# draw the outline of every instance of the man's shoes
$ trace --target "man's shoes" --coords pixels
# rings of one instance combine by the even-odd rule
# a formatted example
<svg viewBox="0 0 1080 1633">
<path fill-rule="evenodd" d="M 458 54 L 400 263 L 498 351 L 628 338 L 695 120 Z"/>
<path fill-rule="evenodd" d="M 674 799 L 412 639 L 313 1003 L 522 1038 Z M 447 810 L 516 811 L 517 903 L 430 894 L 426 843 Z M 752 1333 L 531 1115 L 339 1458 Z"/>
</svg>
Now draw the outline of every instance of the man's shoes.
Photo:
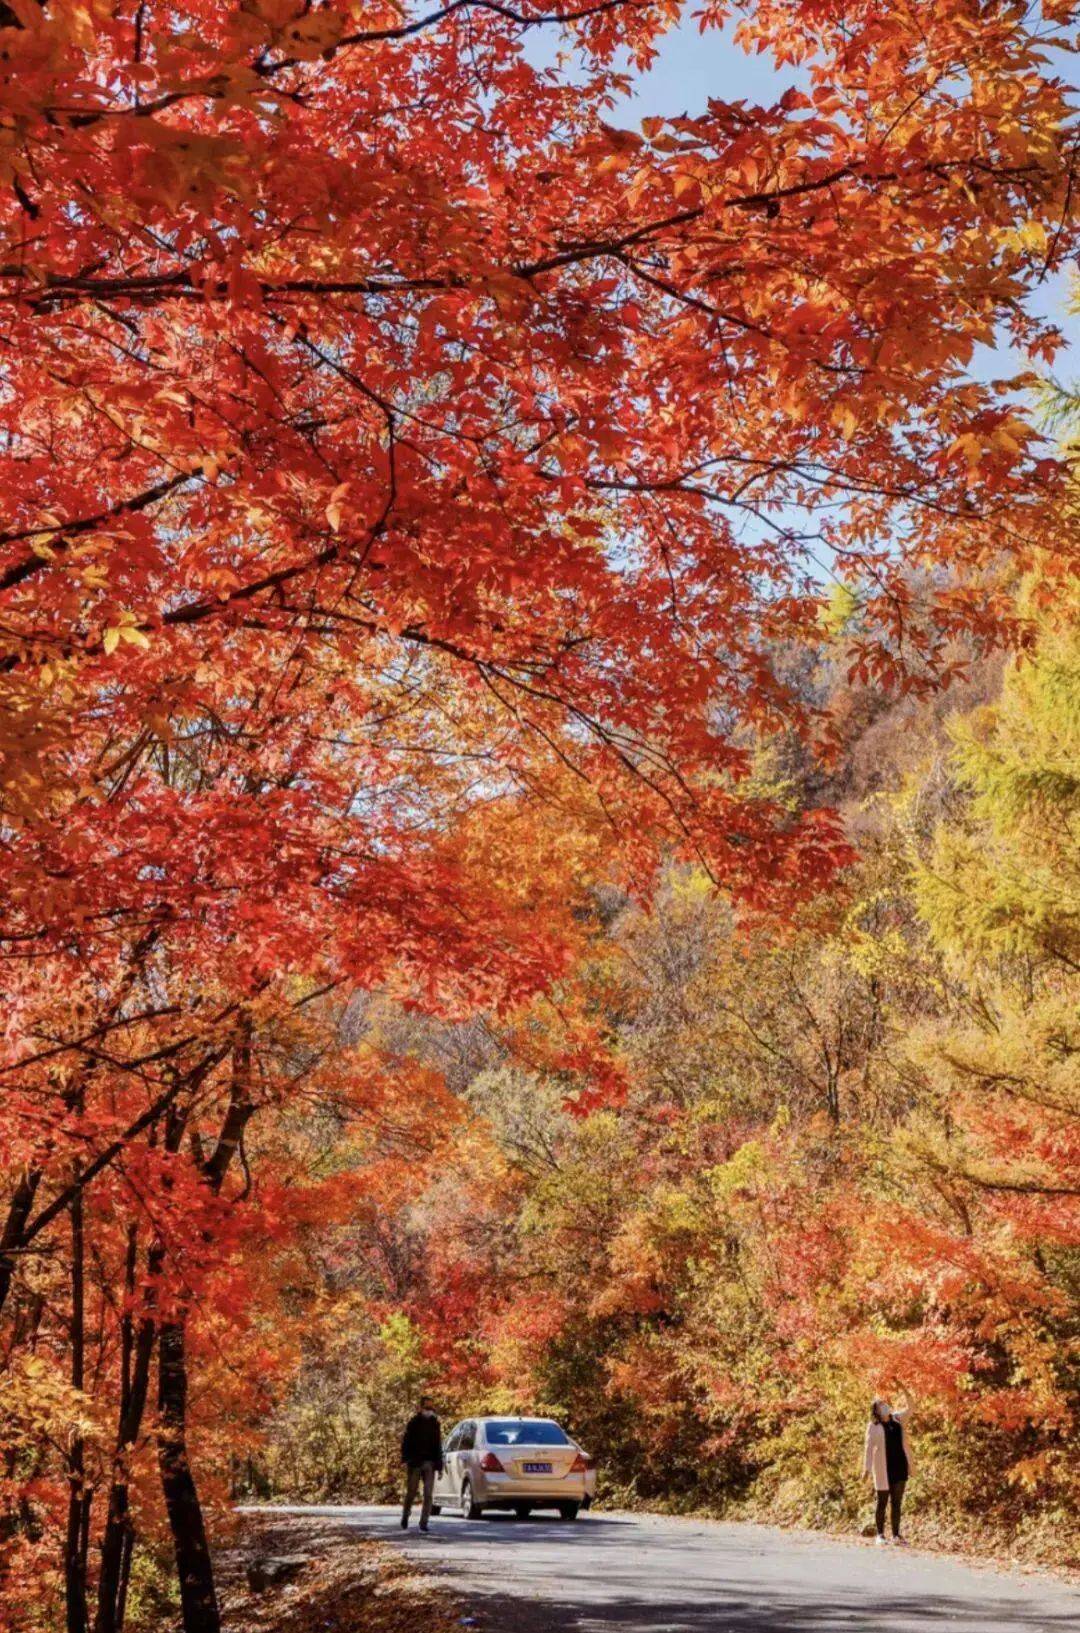
<svg viewBox="0 0 1080 1633">
<path fill-rule="evenodd" d="M 405 1516 L 403 1516 L 400 1521 L 400 1527 L 403 1531 L 408 1529 L 408 1518 Z"/>
<path fill-rule="evenodd" d="M 892 1538 L 892 1546 L 899 1547 L 908 1547 L 909 1545 L 906 1540 L 906 1539 L 898 1535 Z"/>
<path fill-rule="evenodd" d="M 886 1539 L 882 1534 L 875 1537 L 875 1546 L 881 1548 L 887 1545 Z"/>
<path fill-rule="evenodd" d="M 428 1525 L 424 1523 L 421 1523 L 418 1528 L 421 1533 L 427 1533 L 429 1529 Z"/>
</svg>

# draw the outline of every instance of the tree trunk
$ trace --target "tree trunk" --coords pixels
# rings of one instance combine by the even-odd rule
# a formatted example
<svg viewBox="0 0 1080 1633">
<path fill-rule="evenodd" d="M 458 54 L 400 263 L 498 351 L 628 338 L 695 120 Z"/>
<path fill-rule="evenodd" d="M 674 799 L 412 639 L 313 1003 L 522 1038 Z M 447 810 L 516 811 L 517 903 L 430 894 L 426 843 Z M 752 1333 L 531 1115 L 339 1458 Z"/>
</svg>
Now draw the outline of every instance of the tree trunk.
<svg viewBox="0 0 1080 1633">
<path fill-rule="evenodd" d="M 134 1543 L 134 1529 L 129 1510 L 128 1458 L 140 1432 L 148 1394 L 156 1330 L 155 1316 L 149 1311 L 140 1321 L 137 1336 L 133 1333 L 130 1315 L 123 1319 L 121 1331 L 121 1398 L 106 1521 L 102 1539 L 95 1633 L 118 1633 L 123 1626 L 127 1581 Z M 163 1247 L 155 1243 L 147 1257 L 147 1284 L 152 1289 L 162 1266 Z M 135 1227 L 131 1228 L 125 1281 L 129 1299 L 134 1289 Z"/>
<path fill-rule="evenodd" d="M 115 1470 L 109 1494 L 107 1516 L 102 1541 L 95 1633 L 116 1633 L 123 1626 L 119 1608 L 122 1591 L 123 1563 L 129 1539 L 133 1540 L 133 1529 L 129 1513 L 126 1470 Z"/>
<path fill-rule="evenodd" d="M 124 1536 L 120 1570 L 119 1585 L 116 1604 L 116 1626 L 121 1629 L 124 1624 L 128 1589 L 130 1578 L 135 1537 L 134 1526 L 129 1526 Z"/>
<path fill-rule="evenodd" d="M 77 1429 L 73 1434 L 68 1455 L 68 1508 L 64 1558 L 67 1633 L 87 1633 L 86 1568 L 90 1494 L 86 1485 L 84 1446 L 82 1434 Z M 81 1189 L 76 1188 L 70 1207 L 72 1254 L 71 1283 L 71 1383 L 76 1390 L 83 1391 L 85 1379 L 85 1298 L 83 1209 Z M 78 1167 L 76 1163 L 72 1177 L 77 1185 Z"/>
<path fill-rule="evenodd" d="M 174 1547 L 180 1586 L 184 1633 L 220 1633 L 220 1614 L 214 1582 L 213 1568 L 199 1499 L 187 1453 L 186 1436 L 187 1379 L 185 1325 L 182 1317 L 162 1324 L 159 1333 L 159 1407 L 158 1458 L 163 1491 Z M 255 1108 L 251 1094 L 251 1022 L 248 1016 L 242 1017 L 234 1046 L 229 1102 L 213 1153 L 202 1164 L 204 1182 L 218 1194 Z M 165 1144 L 176 1150 L 185 1124 L 179 1109 L 170 1118 Z"/>
<path fill-rule="evenodd" d="M 211 1559 L 199 1500 L 187 1453 L 186 1438 L 187 1385 L 184 1323 L 172 1320 L 161 1327 L 159 1337 L 159 1411 L 158 1456 L 164 1498 L 173 1540 L 179 1580 L 184 1633 L 220 1633 L 220 1614 L 215 1589 Z"/>
<path fill-rule="evenodd" d="M 0 1235 L 0 1310 L 2 1310 L 10 1288 L 16 1262 L 17 1252 L 22 1242 L 22 1236 L 41 1178 L 41 1169 L 27 1171 L 19 1180 L 11 1199 L 3 1231 Z"/>
</svg>

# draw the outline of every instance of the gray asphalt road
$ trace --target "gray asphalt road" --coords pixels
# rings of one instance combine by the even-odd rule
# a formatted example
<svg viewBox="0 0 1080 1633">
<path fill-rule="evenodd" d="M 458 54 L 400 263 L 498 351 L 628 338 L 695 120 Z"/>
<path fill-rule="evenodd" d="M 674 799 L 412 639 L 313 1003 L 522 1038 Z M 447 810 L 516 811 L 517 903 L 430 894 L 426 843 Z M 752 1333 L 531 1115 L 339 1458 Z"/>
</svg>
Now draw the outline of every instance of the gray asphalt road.
<svg viewBox="0 0 1080 1633">
<path fill-rule="evenodd" d="M 850 1543 L 756 1526 L 595 1513 L 569 1524 L 544 1517 L 525 1521 L 499 1516 L 470 1523 L 446 1513 L 432 1520 L 429 1536 L 400 1532 L 396 1510 L 366 1507 L 310 1509 L 309 1513 L 335 1517 L 361 1534 L 395 1542 L 469 1600 L 480 1627 L 495 1633 L 820 1633 L 1080 1633 L 1080 1591 L 1046 1578 L 996 1573 L 911 1550 L 879 1550 L 854 1539 Z"/>
</svg>

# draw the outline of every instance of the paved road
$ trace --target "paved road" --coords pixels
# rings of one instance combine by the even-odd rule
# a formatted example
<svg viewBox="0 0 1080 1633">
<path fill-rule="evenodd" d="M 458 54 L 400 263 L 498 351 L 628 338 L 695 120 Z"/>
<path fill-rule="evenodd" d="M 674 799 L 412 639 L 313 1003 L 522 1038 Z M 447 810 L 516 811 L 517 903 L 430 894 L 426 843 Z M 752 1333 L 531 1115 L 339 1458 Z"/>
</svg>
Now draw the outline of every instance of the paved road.
<svg viewBox="0 0 1080 1633">
<path fill-rule="evenodd" d="M 432 1520 L 429 1536 L 400 1532 L 396 1510 L 367 1507 L 309 1509 L 310 1514 L 337 1518 L 360 1534 L 394 1541 L 441 1576 L 473 1605 L 480 1627 L 498 1633 L 800 1633 L 1080 1633 L 1080 1592 L 1047 1578 L 999 1574 L 910 1550 L 878 1550 L 857 1540 L 846 1542 L 755 1526 L 595 1513 L 570 1524 L 546 1517 L 523 1521 L 501 1515 L 470 1523 L 446 1514 Z"/>
</svg>

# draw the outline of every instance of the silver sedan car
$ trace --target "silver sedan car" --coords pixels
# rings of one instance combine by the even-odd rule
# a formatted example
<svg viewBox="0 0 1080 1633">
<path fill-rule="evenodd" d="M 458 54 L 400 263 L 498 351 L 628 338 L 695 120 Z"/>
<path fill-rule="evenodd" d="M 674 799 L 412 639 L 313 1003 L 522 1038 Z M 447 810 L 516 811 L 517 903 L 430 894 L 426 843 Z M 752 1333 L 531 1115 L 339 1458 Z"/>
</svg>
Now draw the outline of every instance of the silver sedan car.
<svg viewBox="0 0 1080 1633">
<path fill-rule="evenodd" d="M 467 1419 L 454 1426 L 443 1446 L 444 1469 L 435 1482 L 433 1513 L 445 1508 L 458 1508 L 467 1519 L 480 1518 L 486 1510 L 509 1510 L 525 1518 L 535 1509 L 555 1509 L 563 1519 L 574 1520 L 582 1507 L 588 1507 L 595 1495 L 596 1473 L 593 1462 L 553 1419 L 494 1416 Z"/>
</svg>

